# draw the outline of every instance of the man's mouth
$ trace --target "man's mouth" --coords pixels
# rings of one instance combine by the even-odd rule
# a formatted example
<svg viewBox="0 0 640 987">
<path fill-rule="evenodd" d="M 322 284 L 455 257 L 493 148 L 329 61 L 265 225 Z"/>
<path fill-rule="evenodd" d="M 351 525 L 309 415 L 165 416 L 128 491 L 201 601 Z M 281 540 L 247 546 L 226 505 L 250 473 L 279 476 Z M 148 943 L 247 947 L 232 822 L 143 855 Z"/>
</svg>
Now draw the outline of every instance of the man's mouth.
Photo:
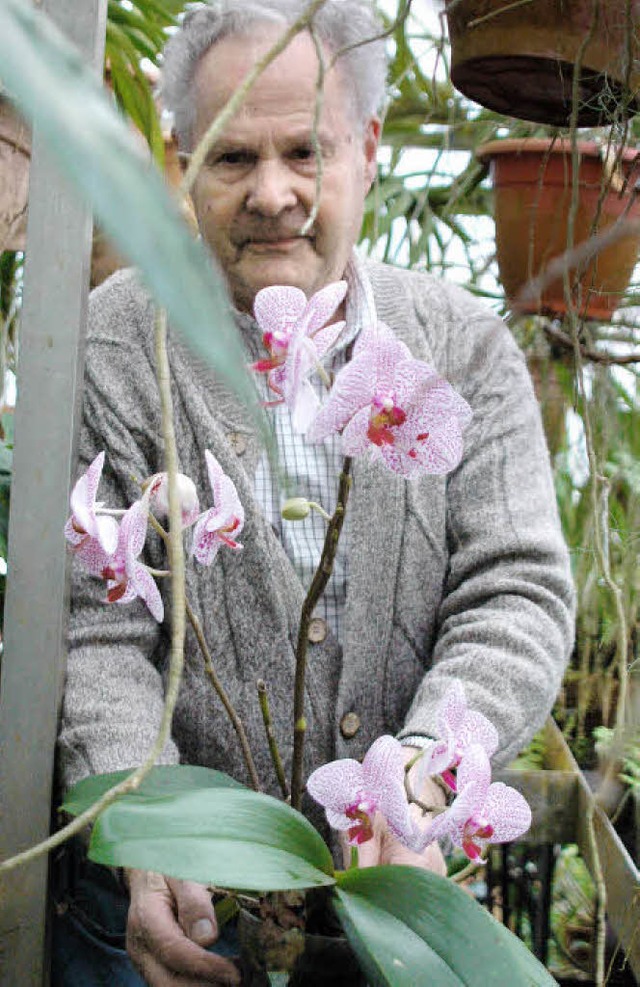
<svg viewBox="0 0 640 987">
<path fill-rule="evenodd" d="M 311 243 L 313 238 L 307 236 L 293 235 L 285 235 L 279 237 L 259 238 L 249 238 L 243 243 L 243 247 L 259 253 L 278 252 L 285 252 L 296 248 L 306 242 Z"/>
</svg>

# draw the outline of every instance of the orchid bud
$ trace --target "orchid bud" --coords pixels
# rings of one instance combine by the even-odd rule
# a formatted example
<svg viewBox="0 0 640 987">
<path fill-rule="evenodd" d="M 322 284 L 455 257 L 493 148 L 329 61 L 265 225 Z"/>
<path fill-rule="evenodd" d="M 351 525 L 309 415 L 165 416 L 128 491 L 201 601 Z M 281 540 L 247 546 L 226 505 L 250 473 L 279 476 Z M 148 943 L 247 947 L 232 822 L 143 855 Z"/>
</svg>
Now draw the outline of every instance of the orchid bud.
<svg viewBox="0 0 640 987">
<path fill-rule="evenodd" d="M 176 483 L 182 518 L 183 527 L 193 523 L 199 512 L 199 502 L 195 485 L 191 479 L 182 473 L 178 473 L 176 477 Z M 167 516 L 169 511 L 168 496 L 168 473 L 161 473 L 153 476 L 146 486 L 150 489 L 150 505 L 159 516 Z"/>
<path fill-rule="evenodd" d="M 284 519 L 292 521 L 303 520 L 309 515 L 311 508 L 309 501 L 305 498 L 301 497 L 295 497 L 287 500 L 281 510 L 281 515 Z"/>
</svg>

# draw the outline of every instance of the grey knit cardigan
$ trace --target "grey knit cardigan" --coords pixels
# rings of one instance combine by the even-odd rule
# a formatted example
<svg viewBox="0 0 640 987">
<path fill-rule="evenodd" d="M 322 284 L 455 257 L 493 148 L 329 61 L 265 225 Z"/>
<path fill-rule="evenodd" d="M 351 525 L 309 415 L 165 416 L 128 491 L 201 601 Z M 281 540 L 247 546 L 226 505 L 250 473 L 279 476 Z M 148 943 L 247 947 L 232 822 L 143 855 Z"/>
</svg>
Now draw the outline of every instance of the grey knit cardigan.
<svg viewBox="0 0 640 987">
<path fill-rule="evenodd" d="M 573 591 L 566 548 L 560 530 L 540 417 L 522 355 L 504 324 L 464 292 L 424 274 L 369 264 L 378 314 L 418 357 L 429 362 L 459 390 L 474 410 L 461 465 L 447 477 L 428 476 L 408 483 L 365 457 L 354 462 L 347 536 L 349 565 L 343 648 L 331 636 L 310 646 L 307 680 L 307 771 L 332 757 L 361 757 L 380 734 L 436 734 L 436 708 L 453 679 L 463 681 L 469 704 L 492 719 L 499 731 L 498 765 L 509 761 L 528 741 L 550 711 L 573 640 Z M 188 596 L 202 623 L 219 674 L 244 721 L 266 790 L 276 789 L 256 697 L 256 677 L 267 682 L 276 735 L 288 767 L 291 752 L 294 649 L 303 590 L 287 556 L 253 498 L 253 474 L 263 450 L 245 411 L 223 384 L 173 337 L 169 343 L 180 468 L 195 480 L 204 506 L 210 506 L 204 451 L 209 448 L 235 482 L 246 511 L 242 553 L 220 552 L 212 568 L 188 565 Z M 67 679 L 58 755 L 64 787 L 88 774 L 138 765 L 152 743 L 161 717 L 171 618 L 159 627 L 139 601 L 127 606 L 104 605 L 104 585 L 74 569 Z M 104 448 L 108 457 L 98 499 L 126 507 L 140 496 L 139 481 L 163 468 L 159 404 L 154 369 L 152 305 L 132 271 L 118 273 L 92 294 L 79 472 Z M 204 674 L 201 657 L 190 629 L 186 641 L 186 667 L 170 742 L 161 760 L 213 766 L 247 781 L 235 735 Z M 148 542 L 147 562 L 158 568 L 167 567 L 162 544 L 154 535 Z M 353 736 L 344 736 L 340 725 L 345 712 L 356 712 L 360 725 Z"/>
</svg>

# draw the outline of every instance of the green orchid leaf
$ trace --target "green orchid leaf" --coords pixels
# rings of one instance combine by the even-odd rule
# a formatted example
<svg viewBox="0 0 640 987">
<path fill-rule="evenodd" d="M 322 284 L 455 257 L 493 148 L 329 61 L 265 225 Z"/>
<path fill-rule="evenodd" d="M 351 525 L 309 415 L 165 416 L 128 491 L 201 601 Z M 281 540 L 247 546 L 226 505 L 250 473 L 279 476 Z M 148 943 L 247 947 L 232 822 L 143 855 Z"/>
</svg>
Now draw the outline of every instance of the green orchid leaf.
<svg viewBox="0 0 640 987">
<path fill-rule="evenodd" d="M 93 828 L 89 856 L 98 863 L 151 870 L 177 877 L 215 884 L 220 887 L 258 891 L 296 889 L 334 884 L 331 854 L 319 834 L 305 818 L 285 803 L 244 788 L 224 774 L 205 768 L 175 766 L 154 768 L 136 791 L 123 796 L 100 815 Z M 75 815 L 87 808 L 111 786 L 126 777 L 129 771 L 85 779 L 72 789 L 62 807 Z"/>
<path fill-rule="evenodd" d="M 525 945 L 453 882 L 430 872 L 404 866 L 384 866 L 351 870 L 338 875 L 334 905 L 351 944 L 372 987 L 413 987 L 417 984 L 428 984 L 432 987 L 485 987 L 489 984 L 516 984 L 531 987 L 546 987 L 557 983 Z"/>
<path fill-rule="evenodd" d="M 169 317 L 193 351 L 219 371 L 260 420 L 254 386 L 245 367 L 246 362 L 233 319 L 223 280 L 203 246 L 191 236 L 156 169 L 141 162 L 134 139 L 83 61 L 45 14 L 22 0 L 4 0 L 0 5 L 0 58 L 3 85 L 29 121 L 36 125 L 63 171 L 93 208 L 105 232 L 138 268 L 158 303 L 167 309 Z"/>
<path fill-rule="evenodd" d="M 225 773 L 204 767 L 183 765 L 159 765 L 151 769 L 135 792 L 125 795 L 122 799 L 153 799 L 201 789 L 216 788 L 244 788 L 241 784 Z M 113 787 L 123 781 L 132 774 L 132 769 L 114 772 L 87 777 L 72 787 L 67 794 L 61 810 L 71 815 L 78 815 L 90 808 L 100 797 Z"/>
</svg>

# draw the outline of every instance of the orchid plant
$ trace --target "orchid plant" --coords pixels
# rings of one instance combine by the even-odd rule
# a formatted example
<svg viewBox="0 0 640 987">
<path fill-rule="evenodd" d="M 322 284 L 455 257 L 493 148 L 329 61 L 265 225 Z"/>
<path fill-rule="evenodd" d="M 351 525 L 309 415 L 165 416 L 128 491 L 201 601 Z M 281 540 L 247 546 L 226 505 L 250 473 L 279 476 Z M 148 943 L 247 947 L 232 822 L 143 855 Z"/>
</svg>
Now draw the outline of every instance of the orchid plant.
<svg viewBox="0 0 640 987">
<path fill-rule="evenodd" d="M 443 984 L 479 985 L 491 982 L 553 983 L 552 979 L 522 944 L 452 882 L 426 871 L 405 867 L 335 870 L 327 845 L 300 812 L 306 634 L 299 634 L 293 715 L 294 749 L 290 802 L 277 800 L 246 788 L 219 772 L 185 766 L 155 768 L 135 791 L 112 804 L 96 819 L 89 855 L 100 863 L 152 870 L 229 889 L 266 893 L 324 887 L 369 982 L 374 985 Z M 286 404 L 295 428 L 314 443 L 338 433 L 346 457 L 338 493 L 338 508 L 329 520 L 325 552 L 302 611 L 301 628 L 330 573 L 348 495 L 350 456 L 368 455 L 411 483 L 422 474 L 444 474 L 456 467 L 462 455 L 462 434 L 472 415 L 468 405 L 432 367 L 416 358 L 383 324 L 368 325 L 360 334 L 352 358 L 331 382 L 321 366 L 346 324 L 330 320 L 346 295 L 345 281 L 326 286 L 308 300 L 300 289 L 287 286 L 265 287 L 255 298 L 255 314 L 267 355 L 252 365 L 276 397 L 267 405 Z M 392 736 L 379 737 L 360 763 L 348 758 L 318 767 L 305 782 L 309 795 L 324 807 L 330 827 L 343 832 L 354 850 L 372 838 L 377 814 L 405 846 L 418 852 L 436 840 L 460 847 L 473 862 L 481 859 L 489 844 L 517 838 L 532 821 L 529 807 L 518 791 L 491 781 L 490 758 L 498 746 L 497 730 L 482 714 L 468 708 L 462 685 L 454 683 L 438 709 L 438 734 L 415 758 L 414 778 L 438 777 L 451 795 L 446 809 L 423 806 L 412 794 L 404 747 Z M 167 574 L 153 570 L 140 561 L 149 522 L 163 535 L 159 520 L 167 511 L 167 478 L 159 473 L 142 483 L 141 498 L 126 510 L 115 510 L 96 500 L 105 458 L 101 451 L 73 488 L 66 538 L 78 564 L 105 583 L 105 604 L 123 605 L 139 597 L 157 622 L 164 619 L 162 600 L 155 579 Z M 244 511 L 233 482 L 208 449 L 205 454 L 213 504 L 202 512 L 194 483 L 186 476 L 178 475 L 182 527 L 191 533 L 191 555 L 199 565 L 212 566 L 219 551 L 240 551 Z M 74 787 L 62 808 L 78 815 L 128 772 L 88 778 Z M 322 404 L 309 380 L 316 371 L 331 387 Z M 475 942 L 473 962 L 458 946 L 460 928 Z M 412 949 L 403 953 L 398 932 L 411 937 Z M 278 778 L 283 774 L 278 753 L 270 745 Z M 268 709 L 262 684 L 262 709 L 268 729 Z M 427 822 L 415 808 L 432 813 Z"/>
</svg>

